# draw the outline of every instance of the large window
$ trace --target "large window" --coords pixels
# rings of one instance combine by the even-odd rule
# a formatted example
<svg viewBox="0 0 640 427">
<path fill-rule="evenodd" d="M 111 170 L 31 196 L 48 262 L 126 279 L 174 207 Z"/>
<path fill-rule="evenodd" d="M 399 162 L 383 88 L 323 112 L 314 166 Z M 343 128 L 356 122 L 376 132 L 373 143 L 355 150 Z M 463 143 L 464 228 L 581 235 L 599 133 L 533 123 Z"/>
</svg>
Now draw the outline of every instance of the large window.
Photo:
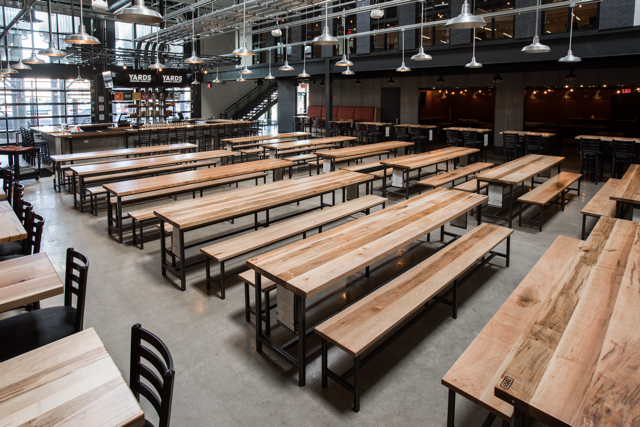
<svg viewBox="0 0 640 427">
<path fill-rule="evenodd" d="M 285 27 L 289 26 L 289 19 L 282 19 L 280 22 L 282 32 L 282 36 L 279 37 L 276 42 L 277 46 L 282 46 L 282 45 L 291 43 L 292 36 L 290 27 L 288 32 Z M 284 62 L 285 58 L 285 54 L 289 59 L 292 52 L 291 46 L 285 48 L 281 47 L 276 49 L 276 55 L 275 62 Z"/>
<path fill-rule="evenodd" d="M 52 79 L 6 78 L 8 79 L 0 79 L 0 143 L 15 142 L 15 133 L 22 127 L 67 124 L 80 124 L 91 118 L 90 82 L 79 83 L 72 80 Z"/>
<path fill-rule="evenodd" d="M 263 33 L 253 35 L 252 40 L 253 50 L 261 49 L 262 48 L 266 48 L 266 42 L 267 32 L 261 32 Z M 269 53 L 266 51 L 262 51 L 253 57 L 254 63 L 266 63 L 268 59 L 267 54 Z M 261 29 L 265 29 L 267 27 L 266 23 L 261 25 L 253 26 L 253 32 Z"/>
<path fill-rule="evenodd" d="M 322 54 L 322 45 L 314 45 L 311 41 L 316 37 L 322 34 L 324 26 L 324 22 L 314 22 L 306 24 L 303 29 L 306 35 L 302 37 L 309 42 L 306 47 L 305 52 L 305 56 L 308 58 L 321 58 Z M 302 19 L 309 19 L 322 16 L 322 8 L 318 8 L 318 9 L 304 15 Z"/>
<path fill-rule="evenodd" d="M 546 11 L 542 13 L 543 19 L 543 34 L 560 33 L 569 31 L 571 22 L 569 17 L 570 13 L 570 8 L 563 8 Z M 574 31 L 593 29 L 597 29 L 598 25 L 598 12 L 599 14 L 598 4 L 592 4 L 580 5 L 574 8 L 574 18 L 573 27 Z M 543 4 L 555 3 L 560 0 L 543 0 Z"/>
<path fill-rule="evenodd" d="M 481 41 L 486 40 L 509 39 L 514 38 L 514 15 L 503 16 L 491 18 L 484 18 L 487 23 L 483 28 L 476 29 L 475 39 Z M 515 1 L 495 0 L 477 0 L 475 14 L 483 14 L 515 9 Z"/>
<path fill-rule="evenodd" d="M 399 31 L 394 31 L 392 32 L 374 34 L 372 37 L 372 41 L 373 51 L 399 50 Z M 385 29 L 398 27 L 398 15 L 396 6 L 384 8 L 384 1 L 377 2 L 384 11 L 384 16 L 380 19 L 371 19 L 371 27 L 373 31 L 380 29 Z"/>
<path fill-rule="evenodd" d="M 424 3 L 424 23 L 430 22 L 446 20 L 450 19 L 450 6 L 448 0 L 429 0 Z M 449 30 L 446 28 L 442 25 L 428 27 L 424 27 L 422 33 L 422 41 L 424 46 L 436 46 L 449 44 Z M 423 9 L 423 3 L 417 2 L 416 7 L 417 24 L 421 22 Z M 416 37 L 419 41 L 421 30 L 416 30 Z"/>
</svg>

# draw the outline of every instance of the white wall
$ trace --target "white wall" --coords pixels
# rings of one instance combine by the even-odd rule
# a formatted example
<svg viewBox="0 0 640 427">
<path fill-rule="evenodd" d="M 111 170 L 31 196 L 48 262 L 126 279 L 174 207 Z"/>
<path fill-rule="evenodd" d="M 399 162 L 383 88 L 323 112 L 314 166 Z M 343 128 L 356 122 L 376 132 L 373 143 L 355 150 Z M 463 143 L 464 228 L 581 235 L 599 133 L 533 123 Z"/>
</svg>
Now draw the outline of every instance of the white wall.
<svg viewBox="0 0 640 427">
<path fill-rule="evenodd" d="M 256 87 L 252 80 L 244 82 L 231 81 L 224 84 L 211 84 L 212 88 L 207 88 L 205 83 L 201 85 L 202 91 L 202 117 L 208 118 L 213 117 L 219 118 L 221 113 L 244 95 Z"/>
</svg>

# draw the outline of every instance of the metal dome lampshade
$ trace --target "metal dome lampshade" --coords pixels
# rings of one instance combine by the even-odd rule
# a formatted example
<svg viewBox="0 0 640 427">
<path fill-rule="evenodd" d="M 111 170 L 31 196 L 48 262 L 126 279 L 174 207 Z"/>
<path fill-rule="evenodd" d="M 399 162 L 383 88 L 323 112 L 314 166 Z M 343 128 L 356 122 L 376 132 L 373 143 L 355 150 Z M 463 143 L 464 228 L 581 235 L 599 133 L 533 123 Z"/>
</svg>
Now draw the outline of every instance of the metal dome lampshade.
<svg viewBox="0 0 640 427">
<path fill-rule="evenodd" d="M 397 83 L 393 80 L 392 76 L 387 82 L 388 85 L 392 86 L 396 84 Z"/>
<path fill-rule="evenodd" d="M 18 63 L 14 64 L 13 69 L 18 70 L 31 70 L 32 68 L 28 65 L 24 64 L 22 61 L 22 56 L 21 43 L 18 43 L 19 60 Z M 16 27 L 18 36 L 20 36 L 20 32 Z"/>
<path fill-rule="evenodd" d="M 240 82 L 244 82 L 246 81 L 241 74 L 240 77 L 235 81 Z"/>
<path fill-rule="evenodd" d="M 41 50 L 37 53 L 44 56 L 55 57 L 62 57 L 66 56 L 66 53 L 56 48 L 53 41 L 52 32 L 52 22 L 49 23 L 49 47 Z M 52 16 L 51 9 L 51 0 L 48 0 L 48 10 L 50 21 Z M 9 65 L 8 63 L 8 68 L 10 68 Z"/>
<path fill-rule="evenodd" d="M 420 33 L 420 43 L 419 52 L 411 57 L 411 60 L 418 61 L 423 61 L 432 60 L 432 57 L 424 52 L 423 41 L 423 36 L 424 14 L 424 3 L 423 1 L 422 6 L 421 26 Z"/>
<path fill-rule="evenodd" d="M 467 0 L 465 0 L 462 6 L 462 9 L 460 15 L 447 21 L 445 27 L 453 29 L 464 29 L 479 28 L 484 26 L 487 24 L 483 18 L 476 16 L 471 13 L 471 8 Z"/>
<path fill-rule="evenodd" d="M 250 70 L 249 70 L 247 65 L 245 65 L 245 66 L 242 70 L 241 68 L 240 74 L 245 75 L 253 74 L 254 73 Z"/>
<path fill-rule="evenodd" d="M 85 25 L 83 25 L 83 15 L 82 0 L 80 0 L 80 22 L 77 33 L 69 35 L 65 37 L 65 42 L 76 44 L 87 44 L 89 45 L 100 44 L 100 41 L 95 37 L 87 34 Z"/>
<path fill-rule="evenodd" d="M 325 15 L 326 17 L 324 30 L 322 35 L 318 36 L 313 39 L 313 43 L 317 45 L 339 45 L 339 40 L 335 37 L 330 34 L 328 24 L 328 13 L 329 15 L 328 6 L 329 0 L 325 1 Z"/>
<path fill-rule="evenodd" d="M 578 77 L 574 74 L 572 70 L 570 70 L 570 73 L 565 76 L 564 79 L 567 81 L 574 81 L 578 79 Z"/>
<path fill-rule="evenodd" d="M 544 45 L 539 42 L 539 37 L 538 33 L 539 27 L 539 12 L 540 11 L 536 10 L 536 30 L 535 35 L 532 44 L 527 46 L 523 47 L 521 51 L 527 53 L 546 53 L 550 51 L 549 46 Z M 538 7 L 541 1 L 537 0 Z"/>
<path fill-rule="evenodd" d="M 244 0 L 243 5 L 243 34 L 242 45 L 240 48 L 236 49 L 232 52 L 234 55 L 241 56 L 252 56 L 256 54 L 252 50 L 247 48 L 246 43 L 246 0 Z"/>
<path fill-rule="evenodd" d="M 346 53 L 347 49 L 346 38 L 345 36 L 343 39 L 343 52 L 342 59 L 338 61 L 335 65 L 338 66 L 348 66 L 346 67 L 353 65 L 353 63 L 347 59 Z M 343 24 L 345 35 L 346 33 L 346 19 L 343 15 Z"/>
<path fill-rule="evenodd" d="M 502 82 L 503 80 L 504 79 L 500 77 L 499 73 L 497 73 L 495 77 L 491 80 L 495 83 L 498 84 Z"/>
<path fill-rule="evenodd" d="M 405 65 L 404 56 L 405 38 L 404 33 L 405 29 L 402 29 L 402 65 L 395 70 L 398 72 L 407 72 L 411 71 L 411 69 Z"/>
<path fill-rule="evenodd" d="M 571 47 L 572 47 L 572 34 L 573 30 L 574 12 L 574 4 L 572 4 L 571 7 L 571 15 L 570 34 L 569 47 L 568 52 L 566 56 L 559 59 L 558 62 L 567 62 L 572 63 L 577 62 L 581 62 L 581 58 L 578 57 L 573 55 Z"/>
<path fill-rule="evenodd" d="M 279 70 L 282 71 L 294 71 L 294 67 L 293 67 L 288 64 L 288 60 L 286 46 L 285 48 L 285 62 L 283 66 L 279 67 Z M 286 29 L 286 39 L 288 39 L 288 26 Z"/>
<path fill-rule="evenodd" d="M 204 62 L 205 61 L 196 55 L 195 46 L 196 41 L 195 38 L 195 28 L 194 19 L 192 19 L 192 55 L 188 58 L 184 60 L 185 64 L 200 64 Z"/>
<path fill-rule="evenodd" d="M 219 70 L 217 66 L 216 71 L 216 77 L 214 81 L 213 79 L 213 83 L 218 84 L 222 83 L 223 82 L 219 80 Z"/>
<path fill-rule="evenodd" d="M 440 75 L 438 79 L 436 81 L 437 84 L 440 85 L 444 84 L 445 82 L 445 81 L 441 75 Z"/>
<path fill-rule="evenodd" d="M 346 67 L 348 68 L 346 70 L 342 72 L 342 75 L 346 75 L 348 76 L 355 75 L 355 74 L 351 69 L 350 71 L 350 67 Z"/>
<path fill-rule="evenodd" d="M 157 48 L 156 53 L 156 62 L 148 67 L 151 69 L 156 69 L 160 71 L 164 68 L 166 68 L 166 66 L 165 65 L 161 63 L 160 59 L 159 46 L 160 46 L 159 41 L 159 36 L 157 31 L 156 34 L 156 44 Z"/>
<path fill-rule="evenodd" d="M 32 48 L 32 56 L 28 58 L 23 61 L 24 63 L 31 64 L 45 64 L 45 61 L 37 57 L 35 53 L 35 49 Z M 34 41 L 33 20 L 31 23 L 31 33 L 32 47 L 35 45 Z"/>
<path fill-rule="evenodd" d="M 270 49 L 268 52 L 269 74 L 264 78 L 267 80 L 275 80 L 275 78 L 271 73 L 271 59 L 272 53 Z"/>
<path fill-rule="evenodd" d="M 158 12 L 146 7 L 143 0 L 134 0 L 134 4 L 115 13 L 116 18 L 120 21 L 141 24 L 157 24 L 163 22 L 163 17 Z"/>
<path fill-rule="evenodd" d="M 303 72 L 297 76 L 299 77 L 297 78 L 310 78 L 310 76 L 306 71 L 306 44 L 304 44 L 303 47 Z"/>
<path fill-rule="evenodd" d="M 197 72 L 195 72 L 194 75 L 194 81 L 190 84 L 194 85 L 198 85 L 201 83 L 198 80 Z"/>
<path fill-rule="evenodd" d="M 473 50 L 472 61 L 466 64 L 465 67 L 468 68 L 482 68 L 483 66 L 482 64 L 476 61 L 475 56 L 475 27 L 473 30 Z"/>
<path fill-rule="evenodd" d="M 7 60 L 7 68 L 0 70 L 1 73 L 9 75 L 10 74 L 16 74 L 19 72 L 18 71 L 12 68 L 11 68 L 9 60 L 8 38 L 8 35 L 5 35 L 5 53 Z"/>
</svg>

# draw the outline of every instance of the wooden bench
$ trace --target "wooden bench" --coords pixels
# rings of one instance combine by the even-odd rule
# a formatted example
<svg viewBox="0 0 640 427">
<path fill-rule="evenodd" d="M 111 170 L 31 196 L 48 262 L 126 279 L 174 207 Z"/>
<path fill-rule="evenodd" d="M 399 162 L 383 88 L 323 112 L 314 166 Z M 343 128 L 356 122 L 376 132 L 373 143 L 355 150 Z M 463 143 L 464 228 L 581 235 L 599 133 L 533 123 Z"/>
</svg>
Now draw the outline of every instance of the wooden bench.
<svg viewBox="0 0 640 427">
<path fill-rule="evenodd" d="M 418 181 L 419 185 L 433 188 L 450 183 L 453 188 L 456 180 L 464 178 L 468 181 L 468 176 L 494 166 L 492 163 L 484 163 L 479 162 L 475 163 L 433 176 L 424 180 Z M 422 188 L 421 187 L 420 192 L 421 194 Z"/>
<path fill-rule="evenodd" d="M 361 163 L 351 166 L 342 167 L 339 169 L 355 172 L 361 172 L 363 173 L 373 171 L 382 168 L 383 166 L 380 161 L 375 161 L 373 162 L 365 162 Z"/>
<path fill-rule="evenodd" d="M 578 195 L 580 192 L 580 179 L 583 175 L 567 172 L 561 172 L 519 198 L 520 205 L 519 214 L 519 226 L 522 227 L 522 220 L 539 224 L 539 231 L 542 231 L 543 217 L 545 206 L 552 204 L 554 199 L 561 198 L 560 204 L 563 212 L 564 210 L 565 200 L 565 196 L 568 191 L 577 191 Z M 522 218 L 523 204 L 531 204 L 540 206 L 539 221 Z M 578 189 L 567 188 L 576 181 L 578 181 Z"/>
<path fill-rule="evenodd" d="M 388 159 L 390 154 L 390 150 L 380 151 L 376 152 L 357 155 L 341 157 L 335 159 L 335 163 L 342 163 L 347 162 L 348 164 L 353 160 L 357 161 L 367 157 L 378 156 L 380 160 L 383 157 L 381 156 L 386 154 Z M 324 159 L 307 162 L 308 165 L 313 166 L 317 166 L 319 174 L 319 169 L 324 163 Z M 311 175 L 311 166 L 308 174 Z"/>
<path fill-rule="evenodd" d="M 620 181 L 619 179 L 610 178 L 604 185 L 587 204 L 582 210 L 581 213 L 583 215 L 582 226 L 582 240 L 585 240 L 586 236 L 585 227 L 586 229 L 586 217 L 589 216 L 599 218 L 602 216 L 616 218 L 616 201 L 610 199 L 610 196 Z"/>
<path fill-rule="evenodd" d="M 571 264 L 577 249 L 583 242 L 577 239 L 559 236 L 533 268 L 459 358 L 442 379 L 442 384 L 449 389 L 449 405 L 447 426 L 453 426 L 455 419 L 455 401 L 456 393 L 463 396 L 490 412 L 483 425 L 491 426 L 496 416 L 501 417 L 503 427 L 509 427 L 514 411 L 513 406 L 495 396 L 494 390 L 507 365 L 526 336 L 541 311 L 545 309 L 560 272 Z"/>
<path fill-rule="evenodd" d="M 319 325 L 314 330 L 322 339 L 322 386 L 326 388 L 328 376 L 354 394 L 354 411 L 358 412 L 360 407 L 360 368 L 382 349 L 414 324 L 441 302 L 448 303 L 452 306 L 452 317 L 457 318 L 457 294 L 459 285 L 471 274 L 496 256 L 504 257 L 508 268 L 510 252 L 510 236 L 514 230 L 490 224 L 482 224 L 445 247 L 398 277 L 385 284 Z M 354 358 L 354 367 L 341 376 L 328 369 L 328 342 L 338 347 Z M 506 238 L 507 242 L 506 253 L 501 254 L 492 250 Z M 414 318 L 389 338 L 387 334 L 412 317 Z M 374 346 L 378 348 L 361 360 L 361 356 Z M 347 381 L 352 373 L 354 377 L 352 386 Z M 439 296 L 449 285 L 453 285 L 448 291 Z M 479 260 L 481 265 L 471 269 Z M 445 300 L 451 295 L 452 301 Z"/>
<path fill-rule="evenodd" d="M 258 179 L 263 178 L 266 184 L 267 173 L 261 172 L 253 173 L 197 183 L 147 192 L 122 197 L 122 204 L 128 204 L 139 203 L 159 198 L 176 196 L 189 193 L 193 193 L 193 197 L 196 198 L 196 192 L 200 192 L 202 198 L 203 191 L 224 185 L 235 183 L 237 188 L 238 183 L 255 179 L 258 186 Z M 132 219 L 133 243 L 135 246 L 139 242 L 139 248 L 144 250 L 144 227 L 151 222 L 158 221 L 153 212 L 159 207 L 155 206 L 154 207 L 128 212 L 127 215 Z M 136 226 L 139 226 L 139 237 L 136 233 Z M 165 225 L 170 227 L 170 223 Z"/>
<path fill-rule="evenodd" d="M 453 188 L 458 190 L 475 193 L 479 191 L 478 190 L 477 179 L 472 179 L 460 184 L 459 184 L 454 187 Z M 489 183 L 490 182 L 486 182 L 482 181 L 484 182 L 480 182 L 480 190 L 487 189 L 488 189 Z"/>
<path fill-rule="evenodd" d="M 277 288 L 277 284 L 271 280 L 265 277 L 261 278 L 261 291 L 265 296 L 265 303 L 260 307 L 265 307 L 262 311 L 261 319 L 265 324 L 265 333 L 270 336 L 270 328 L 271 320 L 270 311 L 277 306 L 277 302 L 271 303 L 270 292 Z M 249 295 L 250 293 L 249 286 L 255 288 L 255 272 L 252 270 L 248 270 L 239 274 L 238 277 L 244 282 L 246 320 L 249 322 L 251 313 L 255 314 L 255 309 L 250 306 Z"/>
<path fill-rule="evenodd" d="M 296 154 L 297 153 L 312 152 L 325 149 L 330 149 L 338 147 L 336 144 L 326 144 L 324 145 L 320 145 L 304 147 L 295 148 L 291 149 L 283 150 L 277 152 L 277 156 L 279 157 L 282 155 Z"/>
<path fill-rule="evenodd" d="M 290 220 L 280 223 L 202 248 L 201 252 L 206 256 L 206 268 L 207 288 L 210 288 L 211 281 L 215 281 L 210 275 L 210 263 L 212 259 L 219 263 L 220 275 L 219 283 L 221 290 L 221 298 L 225 299 L 225 262 L 229 260 L 296 235 L 301 234 L 306 238 L 306 232 L 315 228 L 322 232 L 322 226 L 364 210 L 368 214 L 370 208 L 385 203 L 387 199 L 372 195 L 368 195 L 315 212 L 300 216 Z"/>
</svg>

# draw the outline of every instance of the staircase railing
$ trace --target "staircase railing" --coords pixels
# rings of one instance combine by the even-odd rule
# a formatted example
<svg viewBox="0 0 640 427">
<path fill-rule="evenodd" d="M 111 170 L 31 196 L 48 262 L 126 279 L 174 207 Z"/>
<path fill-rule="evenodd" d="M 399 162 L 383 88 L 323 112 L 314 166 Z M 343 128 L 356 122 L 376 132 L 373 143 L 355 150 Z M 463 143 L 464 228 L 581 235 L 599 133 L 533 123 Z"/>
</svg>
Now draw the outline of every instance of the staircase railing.
<svg viewBox="0 0 640 427">
<path fill-rule="evenodd" d="M 232 117 L 248 106 L 253 102 L 263 97 L 275 87 L 277 83 L 274 81 L 265 82 L 262 86 L 258 86 L 240 98 L 233 104 L 226 109 L 221 115 L 221 118 L 227 118 Z"/>
</svg>

